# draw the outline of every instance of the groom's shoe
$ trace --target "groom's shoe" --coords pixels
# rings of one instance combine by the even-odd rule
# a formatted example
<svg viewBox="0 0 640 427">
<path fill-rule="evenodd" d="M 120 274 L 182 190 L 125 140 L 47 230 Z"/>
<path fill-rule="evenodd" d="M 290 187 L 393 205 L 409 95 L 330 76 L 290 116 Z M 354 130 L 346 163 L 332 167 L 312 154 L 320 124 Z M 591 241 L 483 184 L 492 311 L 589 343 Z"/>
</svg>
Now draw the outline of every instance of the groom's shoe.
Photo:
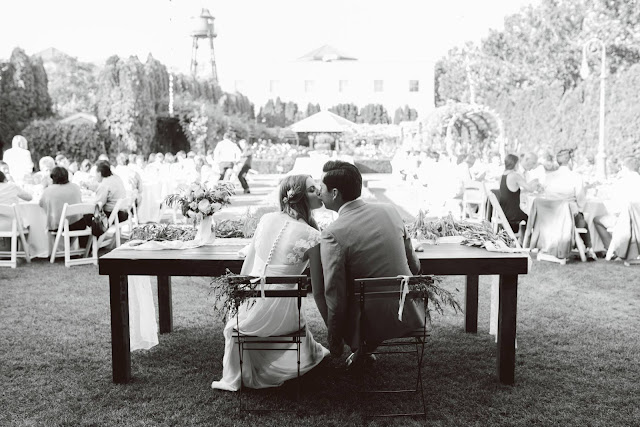
<svg viewBox="0 0 640 427">
<path fill-rule="evenodd" d="M 360 356 L 360 350 L 350 354 L 347 358 L 345 362 L 345 367 L 347 371 L 353 370 L 358 366 L 364 363 L 369 363 L 373 362 L 377 360 L 376 355 L 368 353 L 363 356 Z"/>
</svg>

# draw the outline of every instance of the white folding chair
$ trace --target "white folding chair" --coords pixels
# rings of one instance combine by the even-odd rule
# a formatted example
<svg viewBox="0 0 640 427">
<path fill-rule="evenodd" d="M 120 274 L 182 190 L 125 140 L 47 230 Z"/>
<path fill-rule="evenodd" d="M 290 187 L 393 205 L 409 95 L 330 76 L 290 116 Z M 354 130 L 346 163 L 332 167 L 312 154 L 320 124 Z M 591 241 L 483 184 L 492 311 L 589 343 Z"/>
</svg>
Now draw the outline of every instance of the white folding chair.
<svg viewBox="0 0 640 427">
<path fill-rule="evenodd" d="M 121 239 L 129 240 L 135 224 L 135 202 L 133 198 L 128 197 L 117 201 L 121 203 L 116 205 L 120 211 L 126 211 L 128 216 L 127 220 L 120 222 L 117 216 L 114 219 L 114 224 L 118 231 L 116 235 L 116 247 L 121 246 Z"/>
<path fill-rule="evenodd" d="M 7 231 L 0 231 L 0 238 L 10 237 L 10 251 L 0 251 L 0 257 L 9 257 L 11 260 L 0 260 L 0 267 L 6 267 L 17 268 L 17 257 L 23 257 L 29 264 L 31 260 L 29 253 L 29 247 L 24 235 L 29 233 L 28 227 L 24 227 L 20 216 L 15 204 L 10 205 L 4 204 L 0 204 L 0 215 L 10 219 L 11 221 L 11 229 Z M 18 240 L 20 241 L 22 250 L 19 250 Z"/>
<path fill-rule="evenodd" d="M 462 198 L 462 214 L 463 218 L 467 217 L 477 219 L 482 219 L 484 216 L 484 209 L 486 198 L 485 190 L 482 182 L 473 181 L 466 184 L 464 190 Z M 477 207 L 477 212 L 473 212 L 475 207 Z"/>
<path fill-rule="evenodd" d="M 98 249 L 114 245 L 118 248 L 121 244 L 121 230 L 120 223 L 118 219 L 118 212 L 124 209 L 126 198 L 117 200 L 113 210 L 108 219 L 108 228 L 106 232 L 99 237 L 97 241 Z"/>
<path fill-rule="evenodd" d="M 81 230 L 69 230 L 69 217 L 81 215 L 93 214 L 95 209 L 95 205 L 89 203 L 71 204 L 65 203 L 61 215 L 58 230 L 49 232 L 55 235 L 54 242 L 50 259 L 50 263 L 54 263 L 57 257 L 64 256 L 65 262 L 65 267 L 69 267 L 75 265 L 91 264 L 98 265 L 98 248 L 97 239 L 92 233 L 90 225 Z M 88 240 L 85 248 L 72 249 L 72 245 L 71 238 L 75 239 L 82 236 L 88 236 Z M 58 250 L 58 248 L 61 238 L 64 242 L 64 250 Z M 83 255 L 83 257 L 75 259 L 70 258 L 76 255 Z M 92 249 L 92 256 L 88 255 Z"/>
</svg>

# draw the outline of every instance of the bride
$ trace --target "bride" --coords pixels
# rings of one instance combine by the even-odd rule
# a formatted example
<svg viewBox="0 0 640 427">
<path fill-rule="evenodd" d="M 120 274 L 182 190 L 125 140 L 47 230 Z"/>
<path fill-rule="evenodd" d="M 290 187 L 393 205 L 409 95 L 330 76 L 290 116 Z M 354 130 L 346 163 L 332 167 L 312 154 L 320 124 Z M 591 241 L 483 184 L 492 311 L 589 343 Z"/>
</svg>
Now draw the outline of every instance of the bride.
<svg viewBox="0 0 640 427">
<path fill-rule="evenodd" d="M 283 179 L 279 188 L 280 211 L 264 215 L 258 225 L 240 274 L 256 276 L 300 275 L 310 263 L 312 283 L 322 279 L 319 245 L 320 233 L 310 211 L 323 206 L 319 196 L 319 189 L 309 175 L 292 175 Z M 244 354 L 242 383 L 240 376 L 239 352 L 231 333 L 237 326 L 235 316 L 229 319 L 224 329 L 225 345 L 222 380 L 212 382 L 212 388 L 233 391 L 239 390 L 241 383 L 250 388 L 279 387 L 284 381 L 297 377 L 297 355 L 295 351 L 253 350 Z M 244 335 L 266 336 L 289 333 L 298 330 L 297 301 L 292 298 L 258 298 L 250 308 L 244 303 L 238 310 L 239 328 Z M 302 342 L 300 361 L 300 373 L 304 374 L 320 363 L 330 352 L 314 340 L 309 328 Z M 265 289 L 280 289 L 297 285 L 275 285 L 265 285 Z"/>
</svg>

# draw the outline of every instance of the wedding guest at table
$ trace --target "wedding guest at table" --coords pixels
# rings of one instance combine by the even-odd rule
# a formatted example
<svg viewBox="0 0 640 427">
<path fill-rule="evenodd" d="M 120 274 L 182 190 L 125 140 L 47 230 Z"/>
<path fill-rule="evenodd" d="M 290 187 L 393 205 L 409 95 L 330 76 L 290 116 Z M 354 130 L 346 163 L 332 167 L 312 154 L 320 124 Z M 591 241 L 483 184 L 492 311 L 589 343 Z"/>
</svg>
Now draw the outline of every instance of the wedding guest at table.
<svg viewBox="0 0 640 427">
<path fill-rule="evenodd" d="M 612 236 L 608 229 L 615 227 L 618 218 L 622 209 L 626 207 L 628 203 L 640 203 L 640 174 L 638 173 L 639 163 L 637 159 L 633 157 L 628 157 L 623 160 L 619 178 L 613 184 L 610 194 L 611 198 L 608 204 L 609 211 L 607 215 L 596 216 L 593 221 L 597 232 L 603 242 L 605 249 L 608 249 L 611 242 Z"/>
<path fill-rule="evenodd" d="M 72 178 L 73 174 L 69 168 L 70 166 L 70 162 L 66 156 L 62 153 L 59 152 L 56 156 L 55 158 L 55 162 L 56 166 L 64 167 L 68 172 L 70 177 Z"/>
<path fill-rule="evenodd" d="M 544 197 L 557 200 L 567 200 L 574 218 L 575 227 L 587 229 L 587 233 L 581 233 L 580 236 L 584 243 L 587 256 L 594 260 L 598 259 L 597 258 L 592 248 L 592 244 L 586 220 L 585 221 L 583 211 L 586 200 L 586 193 L 582 177 L 577 173 L 572 170 L 573 162 L 573 149 L 561 149 L 556 156 L 556 161 L 558 165 L 558 169 L 547 175 L 544 190 Z"/>
<path fill-rule="evenodd" d="M 90 160 L 84 159 L 81 164 L 79 169 L 73 176 L 71 181 L 80 187 L 91 191 L 95 191 L 98 187 L 98 183 L 94 175 L 90 172 L 93 166 Z"/>
<path fill-rule="evenodd" d="M 544 185 L 546 177 L 546 173 L 545 169 L 543 165 L 539 163 L 538 159 L 538 155 L 534 152 L 526 152 L 522 161 L 523 177 L 527 182 L 533 181 L 535 178 L 542 185 Z"/>
<path fill-rule="evenodd" d="M 11 175 L 16 182 L 21 183 L 24 181 L 25 176 L 32 174 L 34 164 L 33 163 L 30 151 L 28 149 L 28 143 L 26 138 L 21 135 L 15 135 L 12 140 L 12 147 L 4 152 L 2 160 L 8 164 Z"/>
<path fill-rule="evenodd" d="M 505 169 L 500 181 L 500 192 L 499 203 L 514 233 L 518 233 L 521 221 L 528 222 L 528 215 L 521 210 L 520 205 L 520 196 L 521 190 L 533 192 L 538 188 L 539 184 L 536 179 L 528 182 L 515 170 L 519 160 L 517 156 L 509 153 L 505 158 Z"/>
<path fill-rule="evenodd" d="M 51 231 L 57 231 L 59 226 L 61 214 L 65 203 L 70 205 L 75 204 L 82 203 L 82 194 L 79 186 L 73 183 L 69 182 L 69 175 L 67 169 L 60 166 L 55 166 L 51 172 L 52 184 L 45 189 L 39 201 L 39 205 L 44 209 L 47 219 L 47 229 Z M 82 230 L 86 227 L 86 223 L 82 215 L 78 215 L 68 217 L 70 230 Z"/>
<path fill-rule="evenodd" d="M 123 182 L 128 195 L 133 198 L 137 207 L 142 199 L 142 180 L 139 174 L 128 166 L 128 157 L 123 153 L 119 153 L 116 157 L 117 167 L 116 165 L 114 173 L 121 178 Z"/>
<path fill-rule="evenodd" d="M 44 188 L 48 187 L 51 183 L 51 179 L 50 176 L 51 172 L 55 166 L 55 160 L 49 156 L 45 156 L 39 159 L 39 172 L 34 174 L 34 183 L 40 185 Z"/>
<path fill-rule="evenodd" d="M 127 197 L 125 186 L 122 180 L 119 176 L 113 174 L 111 170 L 111 166 L 107 160 L 101 160 L 96 163 L 96 179 L 99 183 L 96 193 L 96 203 L 101 206 L 105 214 L 109 217 L 115 207 L 117 201 Z M 128 212 L 121 210 L 118 213 L 118 219 L 122 222 L 128 218 Z M 123 208 L 129 208 L 127 206 Z"/>
<path fill-rule="evenodd" d="M 10 174 L 9 165 L 8 167 L 7 163 L 1 160 L 0 161 L 0 172 L 3 172 L 8 182 L 14 182 L 13 178 Z"/>
<path fill-rule="evenodd" d="M 547 173 L 556 171 L 559 167 L 553 155 L 550 151 L 543 151 L 541 157 L 541 163 Z"/>
<path fill-rule="evenodd" d="M 3 172 L 0 172 L 0 204 L 5 204 L 9 205 L 14 204 L 18 204 L 21 200 L 28 201 L 32 200 L 32 195 L 21 188 L 15 182 L 9 182 Z M 0 229 L 6 230 L 11 228 L 11 221 L 6 217 L 0 215 Z M 24 220 L 22 225 L 26 226 L 29 224 L 24 224 Z"/>
</svg>

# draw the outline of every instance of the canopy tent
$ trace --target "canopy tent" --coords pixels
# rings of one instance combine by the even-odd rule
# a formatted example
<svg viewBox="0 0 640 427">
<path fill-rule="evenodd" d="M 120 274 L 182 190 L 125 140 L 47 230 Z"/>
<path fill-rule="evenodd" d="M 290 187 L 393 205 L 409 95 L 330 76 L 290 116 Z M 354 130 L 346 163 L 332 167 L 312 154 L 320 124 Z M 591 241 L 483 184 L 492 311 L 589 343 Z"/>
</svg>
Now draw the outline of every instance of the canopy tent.
<svg viewBox="0 0 640 427">
<path fill-rule="evenodd" d="M 320 133 L 339 133 L 351 130 L 355 128 L 356 124 L 340 116 L 328 111 L 321 111 L 291 125 L 289 128 L 295 132 Z"/>
</svg>

